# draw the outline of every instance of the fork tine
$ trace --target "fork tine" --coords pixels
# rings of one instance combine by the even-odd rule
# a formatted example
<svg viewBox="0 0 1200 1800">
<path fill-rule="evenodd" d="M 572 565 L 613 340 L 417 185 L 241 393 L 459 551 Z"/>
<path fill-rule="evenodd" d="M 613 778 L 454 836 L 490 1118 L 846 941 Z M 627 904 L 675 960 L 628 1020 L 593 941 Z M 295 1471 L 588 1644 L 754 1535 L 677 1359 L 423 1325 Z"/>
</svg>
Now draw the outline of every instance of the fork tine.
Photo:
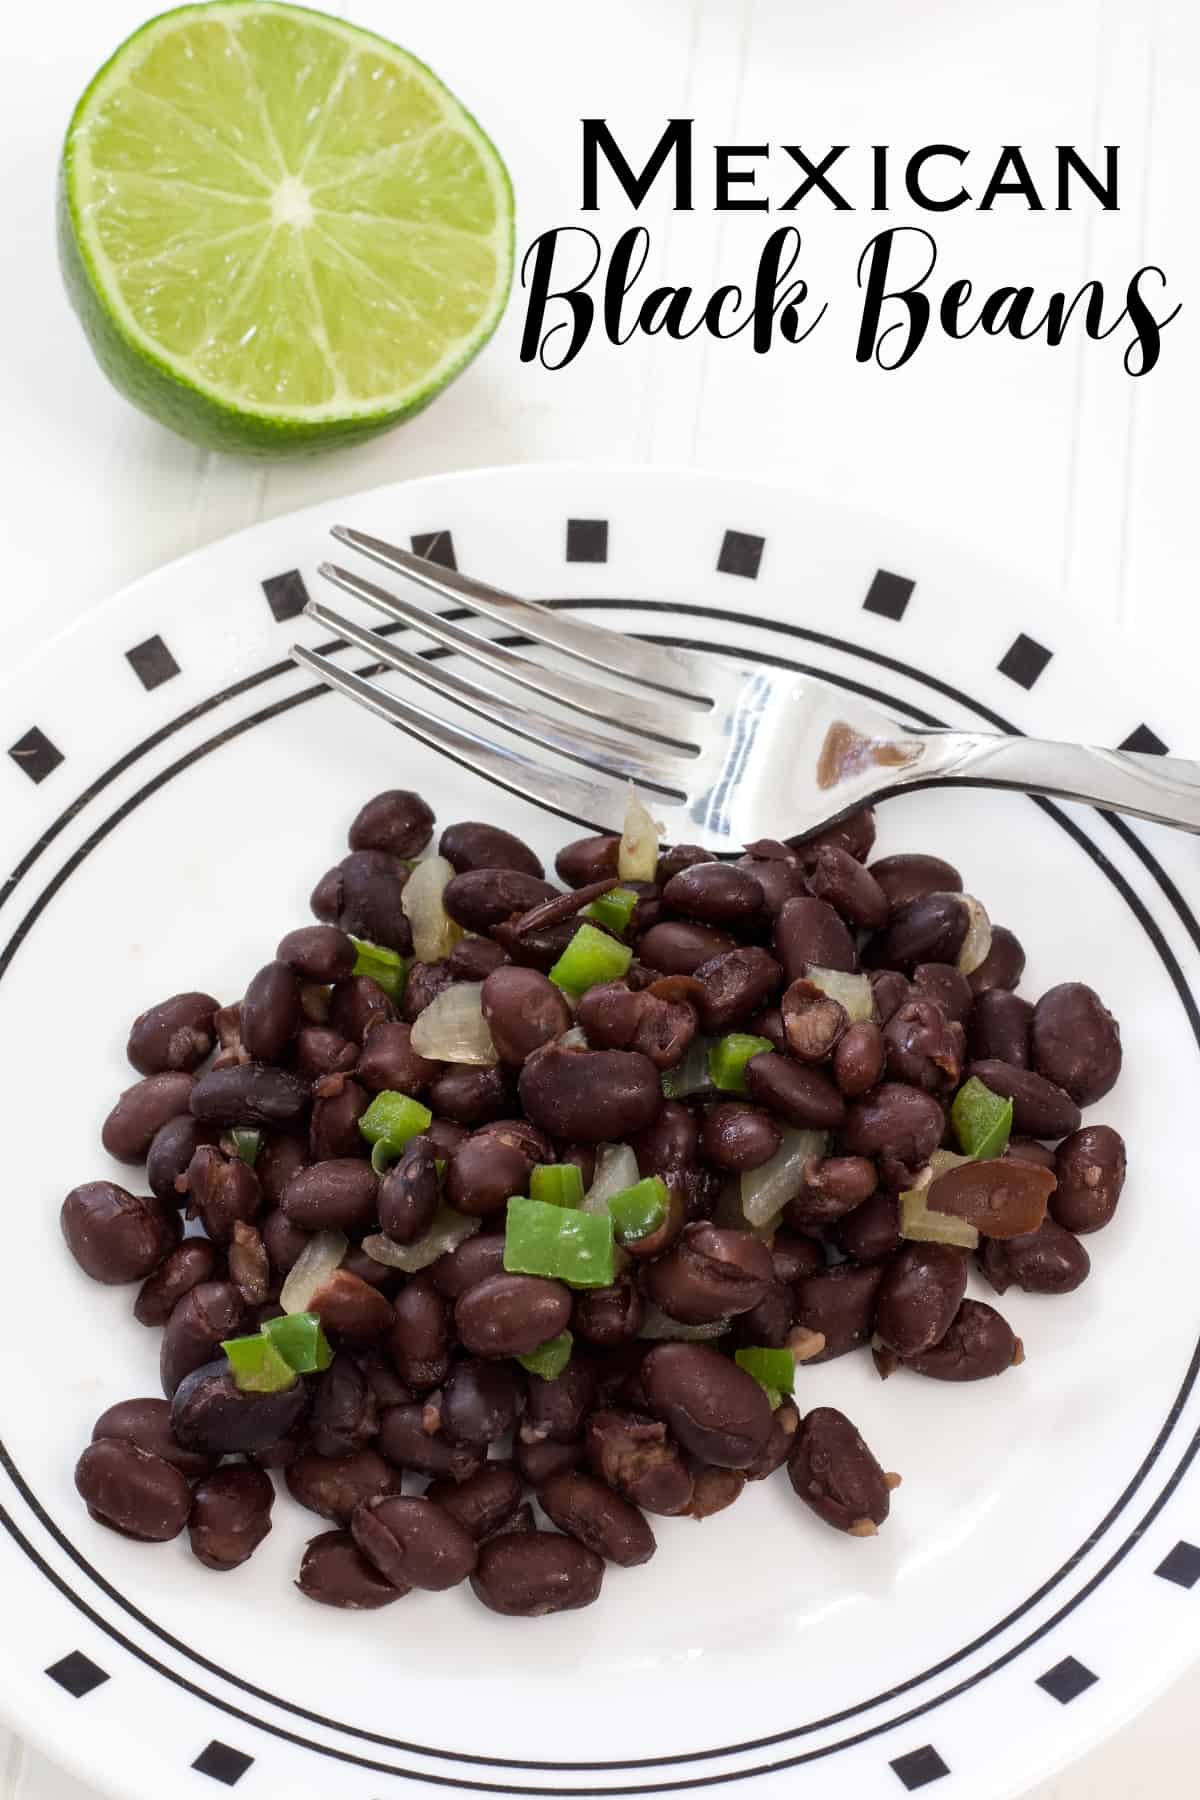
<svg viewBox="0 0 1200 1800">
<path fill-rule="evenodd" d="M 540 605 L 517 598 L 454 570 L 450 570 L 372 536 L 341 525 L 332 528 L 332 536 L 378 563 L 417 582 L 441 596 L 518 630 L 522 635 L 610 672 L 693 700 L 711 701 L 710 682 L 706 677 L 703 658 L 684 650 L 655 645 L 578 620 L 566 618 Z"/>
<path fill-rule="evenodd" d="M 692 748 L 703 715 L 685 711 L 661 695 L 647 700 L 600 686 L 537 663 L 410 600 L 393 595 L 369 581 L 335 565 L 321 563 L 318 571 L 336 586 L 371 605 L 391 619 L 415 628 L 423 635 L 464 654 L 495 675 L 597 720 L 610 720 L 619 711 L 623 724 L 651 737 Z"/>
<path fill-rule="evenodd" d="M 602 831 L 618 832 L 622 829 L 627 793 L 619 783 L 602 776 L 590 781 L 537 764 L 521 754 L 490 741 L 468 729 L 456 727 L 349 670 L 342 669 L 321 654 L 295 644 L 290 653 L 294 661 L 316 674 L 325 684 L 352 699 L 382 719 L 401 728 L 468 769 L 487 778 L 515 794 L 564 817 Z"/>
<path fill-rule="evenodd" d="M 310 601 L 305 608 L 306 614 L 384 664 L 415 679 L 436 694 L 452 699 L 488 722 L 501 724 L 506 731 L 620 779 L 633 779 L 683 800 L 687 789 L 681 784 L 683 765 L 664 751 L 655 756 L 656 745 L 641 747 L 632 740 L 623 742 L 578 724 L 565 728 L 536 713 L 501 707 L 495 695 L 425 657 L 419 656 L 354 623 L 321 603 Z"/>
</svg>

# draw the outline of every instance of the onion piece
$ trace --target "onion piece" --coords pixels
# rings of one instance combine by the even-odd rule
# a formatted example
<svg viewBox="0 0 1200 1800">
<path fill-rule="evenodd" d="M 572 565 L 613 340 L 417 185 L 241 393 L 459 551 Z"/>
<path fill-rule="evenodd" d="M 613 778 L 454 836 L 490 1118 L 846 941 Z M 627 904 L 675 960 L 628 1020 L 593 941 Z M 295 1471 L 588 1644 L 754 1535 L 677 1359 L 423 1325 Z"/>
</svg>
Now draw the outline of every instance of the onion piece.
<svg viewBox="0 0 1200 1800">
<path fill-rule="evenodd" d="M 963 894 L 961 898 L 967 906 L 969 917 L 968 929 L 956 961 L 956 966 L 961 973 L 968 976 L 981 966 L 989 954 L 992 940 L 992 927 L 988 914 L 980 902 L 971 895 Z"/>
<path fill-rule="evenodd" d="M 779 1149 L 772 1158 L 757 1168 L 742 1175 L 740 1179 L 741 1212 L 747 1224 L 755 1230 L 772 1222 L 785 1205 L 799 1194 L 804 1180 L 804 1167 L 809 1158 L 824 1156 L 829 1139 L 825 1132 L 787 1128 L 783 1131 Z"/>
<path fill-rule="evenodd" d="M 401 1246 L 382 1233 L 366 1237 L 361 1247 L 372 1259 L 386 1266 L 412 1273 L 418 1272 L 429 1266 L 444 1254 L 455 1249 L 481 1228 L 482 1218 L 465 1216 L 442 1203 L 425 1234 L 413 1243 Z"/>
<path fill-rule="evenodd" d="M 451 864 L 443 857 L 436 855 L 418 862 L 414 867 L 401 893 L 401 908 L 411 927 L 415 958 L 423 962 L 434 962 L 445 958 L 464 933 L 445 911 L 443 895 L 455 872 Z"/>
<path fill-rule="evenodd" d="M 699 1036 L 693 1039 L 680 1062 L 673 1067 L 664 1071 L 661 1078 L 662 1091 L 666 1098 L 680 1100 L 699 1094 L 710 1094 L 716 1091 L 708 1065 L 709 1053 L 717 1039 Z"/>
<path fill-rule="evenodd" d="M 499 1059 L 482 1011 L 482 983 L 461 982 L 444 989 L 421 1012 L 411 1027 L 411 1044 L 414 1051 L 430 1060 L 478 1066 L 494 1066 Z"/>
<path fill-rule="evenodd" d="M 557 1045 L 561 1048 L 587 1050 L 589 1047 L 586 1035 L 581 1027 L 573 1026 L 556 1040 Z M 568 1001 L 568 1005 L 573 1005 L 572 997 L 564 992 L 564 996 Z"/>
<path fill-rule="evenodd" d="M 631 780 L 618 854 L 617 875 L 622 880 L 654 881 L 658 862 L 659 844 L 664 828 L 653 819 L 639 799 Z"/>
<path fill-rule="evenodd" d="M 804 977 L 826 995 L 839 1003 L 845 1011 L 851 1024 L 875 1019 L 875 1004 L 874 993 L 868 976 L 807 964 Z"/>
<path fill-rule="evenodd" d="M 602 1146 L 598 1156 L 593 1181 L 581 1203 L 581 1210 L 591 1213 L 607 1213 L 609 1199 L 637 1183 L 640 1174 L 635 1154 L 629 1145 L 621 1143 Z"/>
<path fill-rule="evenodd" d="M 970 1250 L 978 1249 L 979 1231 L 967 1221 L 929 1208 L 928 1198 L 934 1179 L 934 1169 L 928 1164 L 921 1172 L 916 1185 L 899 1195 L 899 1227 L 902 1238 L 911 1241 L 942 1243 Z M 972 1160 L 968 1158 L 953 1158 L 955 1164 Z M 946 1157 L 951 1153 L 934 1153 Z"/>
<path fill-rule="evenodd" d="M 689 1325 L 673 1319 L 652 1302 L 647 1302 L 643 1321 L 638 1336 L 644 1339 L 688 1341 L 702 1341 L 721 1337 L 730 1330 L 731 1320 L 725 1319 L 694 1325 Z"/>
<path fill-rule="evenodd" d="M 334 1230 L 317 1231 L 305 1246 L 286 1277 L 279 1296 L 279 1303 L 285 1315 L 309 1312 L 312 1296 L 340 1265 L 349 1247 L 349 1240 L 343 1232 Z"/>
</svg>

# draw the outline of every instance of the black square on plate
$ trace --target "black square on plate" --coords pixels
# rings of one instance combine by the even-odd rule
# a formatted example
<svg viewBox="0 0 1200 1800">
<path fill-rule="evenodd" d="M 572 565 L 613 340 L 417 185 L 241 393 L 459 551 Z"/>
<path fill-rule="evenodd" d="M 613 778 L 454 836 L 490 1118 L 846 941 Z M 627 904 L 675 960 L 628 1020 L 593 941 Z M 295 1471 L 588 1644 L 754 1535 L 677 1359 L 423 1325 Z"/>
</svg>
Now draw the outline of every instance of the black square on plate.
<svg viewBox="0 0 1200 1800">
<path fill-rule="evenodd" d="M 999 671 L 1027 690 L 1032 688 L 1051 659 L 1052 653 L 1027 635 L 1019 634 L 998 665 Z"/>
<path fill-rule="evenodd" d="M 41 730 L 34 726 L 9 750 L 8 754 L 34 783 L 39 783 L 64 761 L 63 755 Z"/>
<path fill-rule="evenodd" d="M 451 570 L 458 570 L 451 531 L 444 530 L 430 533 L 414 534 L 411 539 L 411 547 L 414 554 Z"/>
<path fill-rule="evenodd" d="M 570 519 L 567 521 L 566 556 L 567 562 L 592 563 L 605 563 L 607 558 L 608 523 L 604 520 Z"/>
<path fill-rule="evenodd" d="M 875 575 L 863 604 L 863 610 L 898 622 L 904 615 L 915 586 L 914 581 L 885 570 L 878 570 Z"/>
<path fill-rule="evenodd" d="M 1200 1548 L 1186 1541 L 1179 1541 L 1155 1571 L 1157 1576 L 1189 1590 L 1200 1580 Z"/>
<path fill-rule="evenodd" d="M 227 1786 L 233 1787 L 251 1766 L 254 1758 L 227 1745 L 218 1740 L 212 1740 L 194 1761 L 192 1767 L 196 1770 Z"/>
<path fill-rule="evenodd" d="M 1137 726 L 1117 748 L 1125 751 L 1165 755 L 1168 751 L 1168 746 L 1144 723 Z"/>
<path fill-rule="evenodd" d="M 179 673 L 179 666 L 160 635 L 155 635 L 126 652 L 126 656 L 144 688 L 149 692 Z"/>
<path fill-rule="evenodd" d="M 302 614 L 309 598 L 303 578 L 299 571 L 294 569 L 262 580 L 262 587 L 275 620 L 280 623 L 296 618 Z"/>
<path fill-rule="evenodd" d="M 890 1765 L 906 1789 L 914 1791 L 946 1776 L 950 1773 L 948 1766 L 932 1746 L 926 1745 L 891 1761 Z"/>
<path fill-rule="evenodd" d="M 757 578 L 765 542 L 764 538 L 734 530 L 727 530 L 724 535 L 717 565 L 718 571 L 753 579 Z"/>
<path fill-rule="evenodd" d="M 1073 1657 L 1068 1656 L 1037 1679 L 1037 1685 L 1062 1704 L 1068 1704 L 1098 1681 L 1099 1677 Z"/>
<path fill-rule="evenodd" d="M 108 1680 L 109 1676 L 80 1651 L 73 1651 L 46 1669 L 45 1673 L 69 1694 L 76 1698 L 82 1698 Z"/>
</svg>

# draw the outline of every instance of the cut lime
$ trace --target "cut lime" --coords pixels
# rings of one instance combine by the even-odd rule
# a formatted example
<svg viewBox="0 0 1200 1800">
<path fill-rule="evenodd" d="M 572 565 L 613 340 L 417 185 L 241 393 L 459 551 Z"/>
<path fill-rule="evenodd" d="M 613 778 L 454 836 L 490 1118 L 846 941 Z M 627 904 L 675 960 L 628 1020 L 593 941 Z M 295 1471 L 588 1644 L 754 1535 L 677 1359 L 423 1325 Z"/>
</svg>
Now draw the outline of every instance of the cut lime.
<svg viewBox="0 0 1200 1800">
<path fill-rule="evenodd" d="M 165 13 L 136 31 L 97 74 L 75 110 L 64 145 L 60 193 L 60 253 L 69 293 L 103 369 L 126 396 L 162 423 L 208 446 L 271 456 L 353 442 L 393 425 L 426 405 L 485 344 L 503 313 L 513 274 L 513 206 L 507 171 L 493 145 L 457 100 L 421 62 L 379 37 L 319 13 L 269 0 L 215 0 Z"/>
</svg>

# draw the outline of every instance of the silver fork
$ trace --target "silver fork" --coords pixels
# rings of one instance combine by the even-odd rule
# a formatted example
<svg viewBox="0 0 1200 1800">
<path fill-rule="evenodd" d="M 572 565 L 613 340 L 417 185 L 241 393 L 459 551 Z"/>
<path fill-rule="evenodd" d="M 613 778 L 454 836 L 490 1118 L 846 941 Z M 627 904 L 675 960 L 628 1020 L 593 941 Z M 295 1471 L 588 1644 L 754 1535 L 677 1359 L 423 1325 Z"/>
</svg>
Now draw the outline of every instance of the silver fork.
<svg viewBox="0 0 1200 1800">
<path fill-rule="evenodd" d="M 906 789 L 953 783 L 1076 799 L 1200 833 L 1200 764 L 1178 759 L 973 731 L 913 729 L 822 681 L 722 654 L 666 647 L 607 630 L 520 599 L 356 530 L 337 525 L 332 533 L 342 544 L 433 594 L 570 659 L 570 671 L 548 665 L 337 565 L 321 564 L 321 574 L 347 594 L 477 666 L 474 680 L 310 600 L 305 612 L 349 643 L 485 723 L 482 731 L 409 698 L 304 646 L 293 646 L 292 657 L 335 689 L 465 766 L 531 802 L 600 831 L 620 831 L 632 779 L 673 842 L 689 841 L 720 854 L 762 838 L 809 834 L 867 804 Z M 586 770 L 577 774 L 545 759 L 547 751 Z M 507 741 L 516 737 L 542 754 L 531 755 Z"/>
</svg>

